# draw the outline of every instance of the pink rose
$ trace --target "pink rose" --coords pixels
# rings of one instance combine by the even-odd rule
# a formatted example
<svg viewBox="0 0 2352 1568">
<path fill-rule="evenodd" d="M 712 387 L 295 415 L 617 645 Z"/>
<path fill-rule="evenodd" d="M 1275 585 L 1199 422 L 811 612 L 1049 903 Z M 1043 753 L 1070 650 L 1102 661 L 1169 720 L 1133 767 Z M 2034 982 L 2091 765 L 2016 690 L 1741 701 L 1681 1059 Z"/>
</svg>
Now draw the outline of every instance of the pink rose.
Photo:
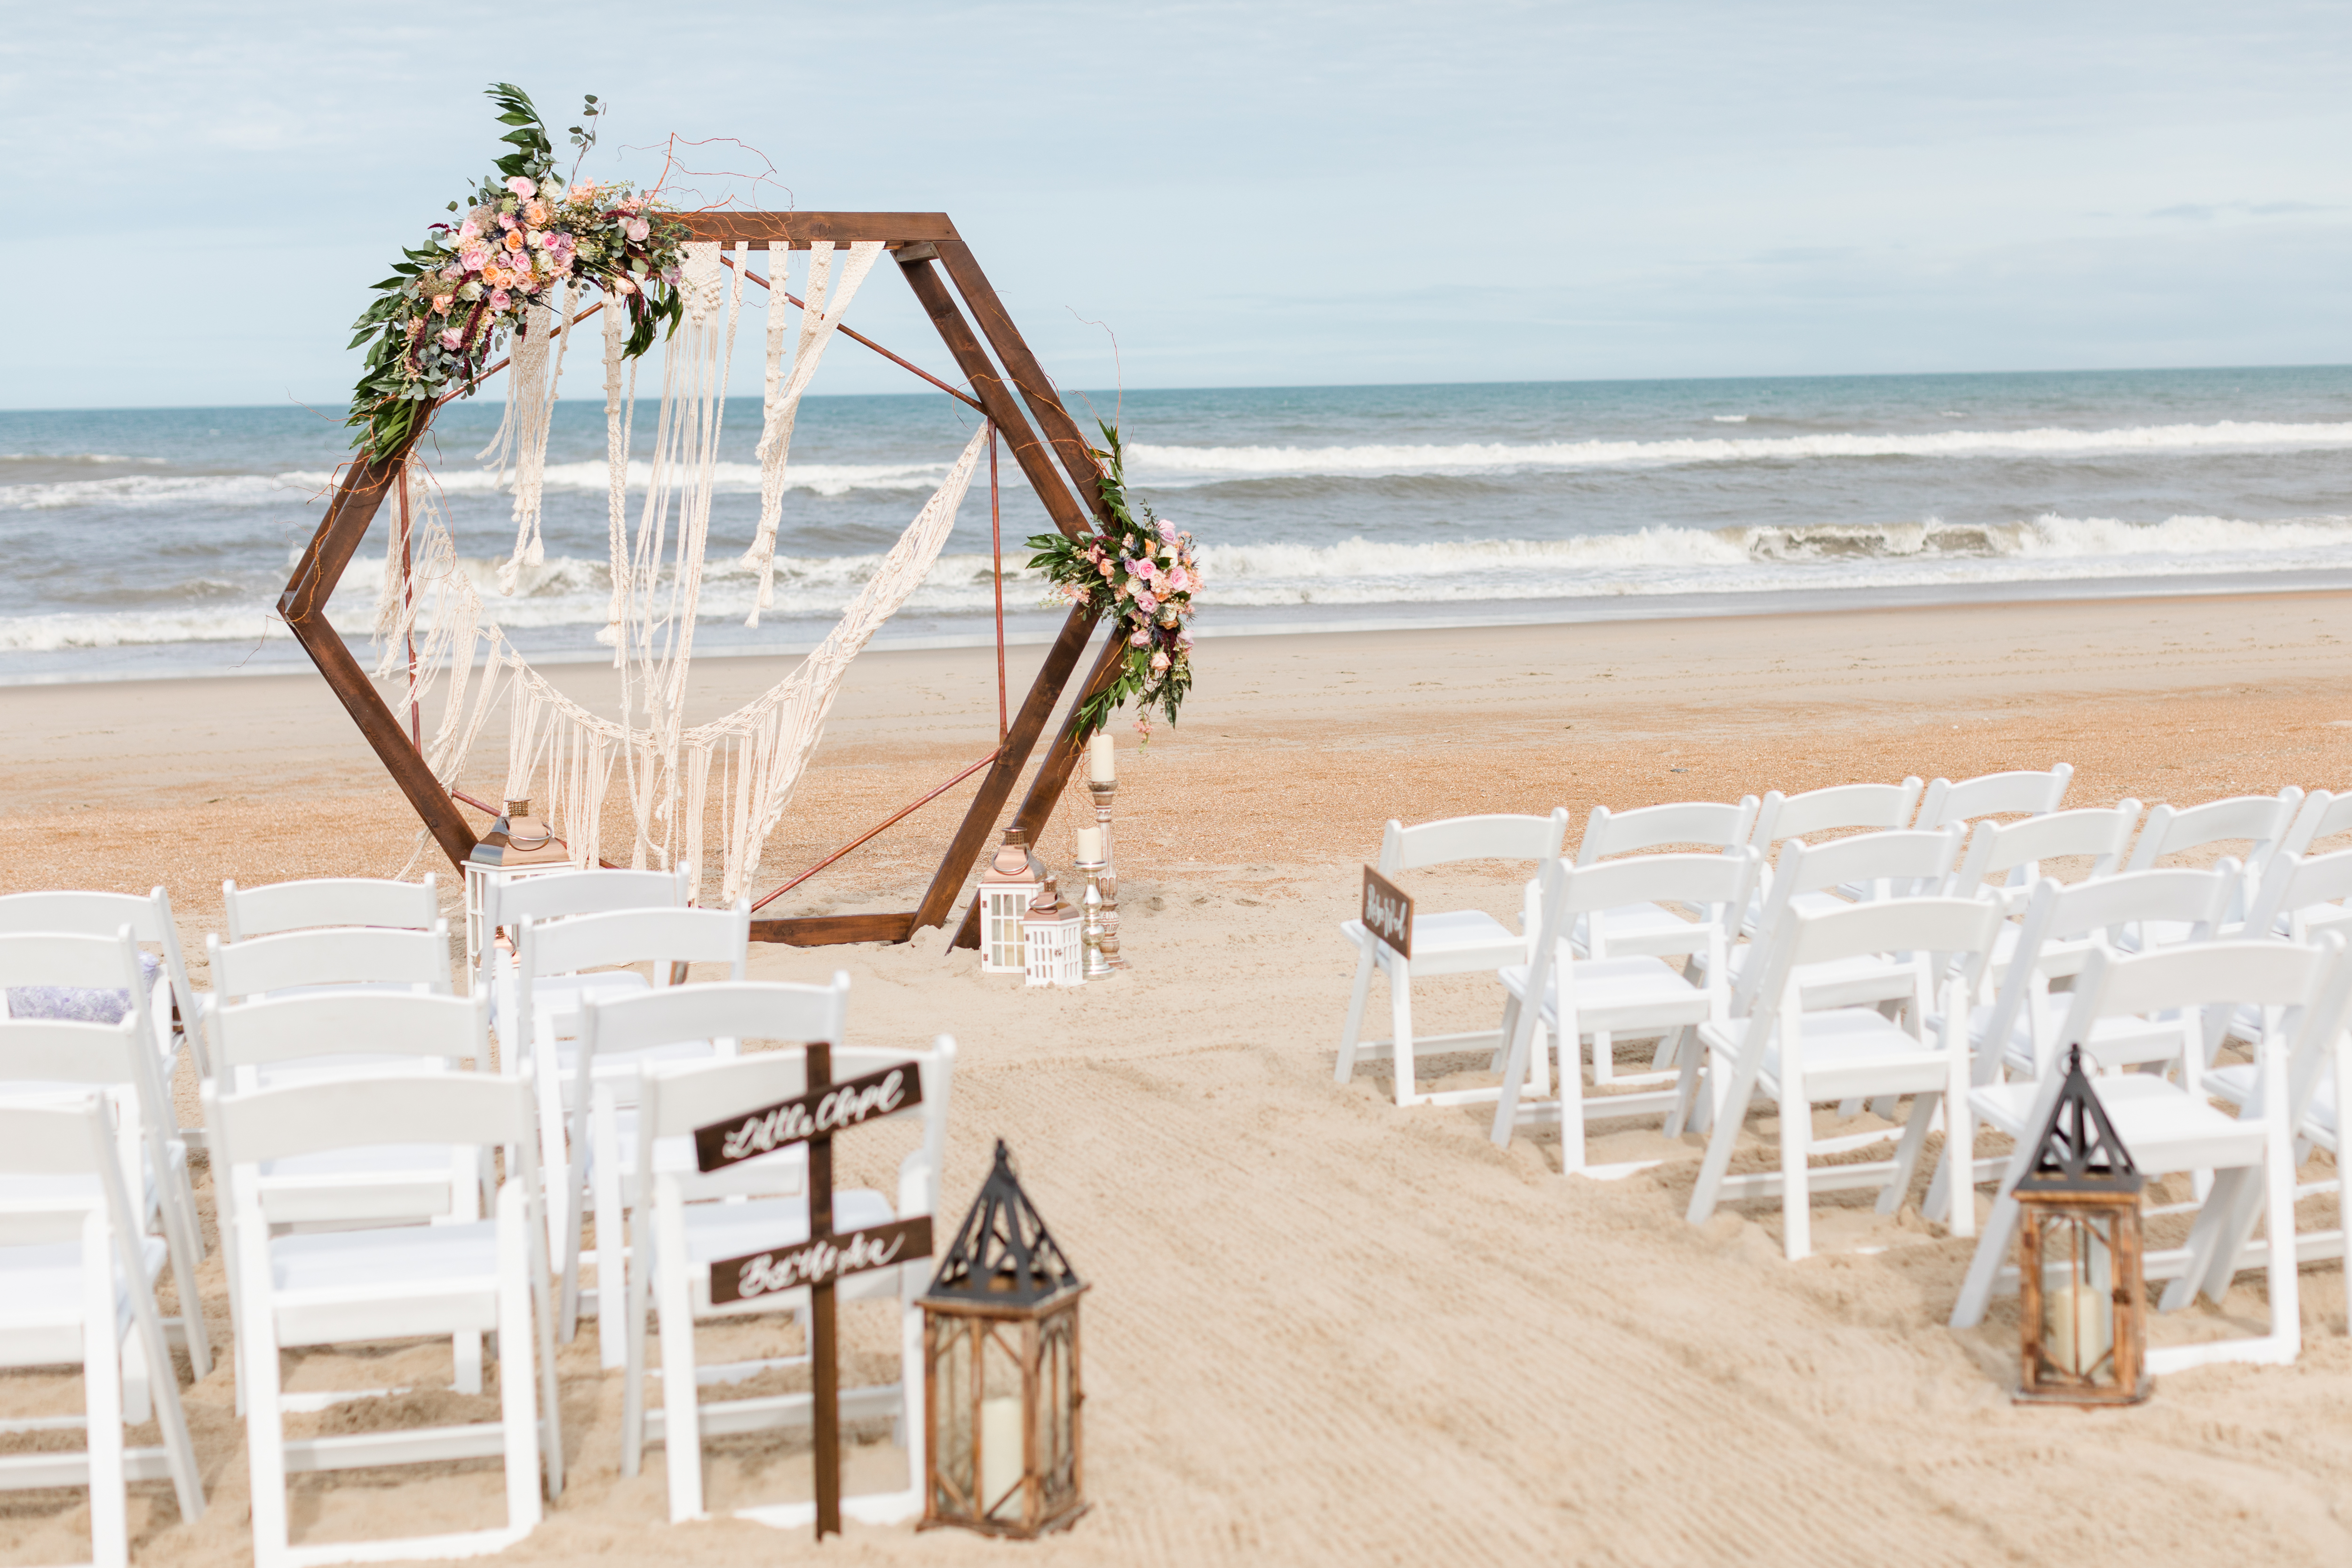
<svg viewBox="0 0 2352 1568">
<path fill-rule="evenodd" d="M 526 177 L 519 175 L 510 178 L 505 182 L 505 187 L 518 197 L 527 199 L 532 197 L 536 193 L 537 188 L 533 182 Z"/>
<path fill-rule="evenodd" d="M 1158 603 L 1154 595 L 1148 590 L 1138 594 L 1136 597 L 1137 606 L 1147 615 L 1152 614 L 1158 607 Z"/>
<path fill-rule="evenodd" d="M 460 226 L 457 232 L 457 237 L 462 241 L 478 238 L 482 231 L 478 224 L 469 216 Z"/>
<path fill-rule="evenodd" d="M 626 277 L 616 277 L 611 280 L 611 288 L 617 295 L 625 296 L 632 294 L 635 291 L 635 285 Z"/>
<path fill-rule="evenodd" d="M 1169 656 L 1164 652 L 1155 652 L 1151 658 L 1150 666 L 1155 672 L 1163 671 L 1168 668 L 1170 662 Z"/>
<path fill-rule="evenodd" d="M 503 289 L 494 289 L 489 298 L 489 304 L 494 310 L 504 311 L 511 302 L 509 294 Z"/>
<path fill-rule="evenodd" d="M 443 347 L 453 351 L 459 348 L 463 341 L 463 333 L 457 328 L 448 328 L 440 332 L 440 341 Z"/>
<path fill-rule="evenodd" d="M 501 230 L 511 231 L 517 227 L 516 220 L 511 215 L 501 214 L 497 217 L 497 222 Z"/>
<path fill-rule="evenodd" d="M 649 237 L 650 226 L 647 220 L 640 217 L 633 220 L 627 224 L 625 230 L 628 239 L 633 242 L 644 242 Z"/>
<path fill-rule="evenodd" d="M 1148 629 L 1139 629 L 1130 635 L 1129 639 L 1129 645 L 1138 647 L 1145 647 L 1150 646 L 1150 637 Z"/>
<path fill-rule="evenodd" d="M 1190 580 L 1188 574 L 1183 568 L 1180 566 L 1165 574 L 1165 589 L 1171 593 L 1181 593 L 1188 587 Z"/>
</svg>

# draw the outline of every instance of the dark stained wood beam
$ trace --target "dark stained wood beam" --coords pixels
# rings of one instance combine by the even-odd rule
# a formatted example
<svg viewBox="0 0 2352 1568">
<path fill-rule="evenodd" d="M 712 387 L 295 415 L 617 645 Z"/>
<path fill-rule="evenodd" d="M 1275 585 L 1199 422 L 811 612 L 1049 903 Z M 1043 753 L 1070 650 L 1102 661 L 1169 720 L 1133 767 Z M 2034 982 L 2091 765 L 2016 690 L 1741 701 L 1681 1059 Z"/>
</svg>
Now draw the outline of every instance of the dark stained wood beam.
<svg viewBox="0 0 2352 1568">
<path fill-rule="evenodd" d="M 821 946 L 863 942 L 902 942 L 908 939 L 918 924 L 915 910 L 761 920 L 751 921 L 751 941 L 798 946 Z"/>
<path fill-rule="evenodd" d="M 944 923 L 970 870 L 989 845 L 997 819 L 1045 728 L 1094 629 L 1097 618 L 1087 606 L 1073 608 L 1032 684 L 1003 746 L 949 846 L 916 913 L 916 929 Z"/>
<path fill-rule="evenodd" d="M 325 605 L 423 429 L 422 419 L 409 444 L 390 458 L 364 458 L 348 468 L 310 543 L 299 561 L 278 604 L 279 613 L 445 854 L 461 869 L 478 839 L 325 614 Z"/>
<path fill-rule="evenodd" d="M 1087 509 L 1108 522 L 1098 483 L 1098 474 L 1087 442 L 970 250 L 960 239 L 937 242 L 935 249 L 977 323 L 1055 451 Z"/>
<path fill-rule="evenodd" d="M 1116 635 L 1108 639 L 1076 700 L 1073 702 L 1054 743 L 1034 778 L 1012 825 L 1024 829 L 1032 846 L 1039 842 L 1084 748 L 1076 735 L 1079 714 L 1086 700 L 1108 684 L 1115 675 L 1121 646 Z M 951 946 L 977 948 L 980 941 L 980 899 L 974 898 L 969 904 Z M 1053 703 L 1049 697 L 1045 706 L 1049 713 Z"/>
<path fill-rule="evenodd" d="M 891 246 L 957 239 L 956 229 L 944 213 L 740 212 L 718 211 L 680 216 L 695 239 L 748 243 L 753 249 L 807 248 L 814 240 L 830 240 L 842 245 L 864 241 L 879 241 Z"/>
<path fill-rule="evenodd" d="M 1053 456 L 1029 424 L 929 259 L 901 260 L 900 268 L 954 358 L 963 376 L 1003 436 L 1057 529 L 1072 540 L 1091 533 L 1090 520 L 1055 466 Z"/>
</svg>

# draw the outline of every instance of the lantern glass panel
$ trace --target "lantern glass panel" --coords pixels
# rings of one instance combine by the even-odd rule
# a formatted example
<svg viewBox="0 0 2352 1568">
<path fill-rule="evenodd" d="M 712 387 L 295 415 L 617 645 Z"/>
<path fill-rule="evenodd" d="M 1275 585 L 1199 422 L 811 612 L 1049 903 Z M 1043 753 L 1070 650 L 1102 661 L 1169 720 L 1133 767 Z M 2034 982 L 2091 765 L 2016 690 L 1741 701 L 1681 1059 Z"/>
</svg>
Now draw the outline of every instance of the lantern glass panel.
<svg viewBox="0 0 2352 1568">
<path fill-rule="evenodd" d="M 980 1386 L 980 1511 L 989 1519 L 1011 1525 L 1024 1525 L 1028 1520 L 1024 1431 L 1025 1394 L 1021 1340 L 1034 1331 L 1028 1324 L 988 1323 L 982 1331 Z"/>
<path fill-rule="evenodd" d="M 1038 1449 L 1043 1512 L 1052 1516 L 1075 1499 L 1077 1490 L 1076 1416 L 1076 1303 L 1050 1316 L 1041 1325 L 1041 1352 Z"/>
<path fill-rule="evenodd" d="M 2115 1382 L 2116 1271 L 2111 1217 L 2107 1215 L 2043 1211 L 2035 1215 L 2042 1269 L 2042 1356 L 2044 1371 L 2068 1382 L 2110 1384 Z"/>
<path fill-rule="evenodd" d="M 975 1517 L 975 1424 L 979 1405 L 973 1374 L 978 1325 L 968 1319 L 934 1320 L 933 1384 L 935 1461 L 938 1489 L 932 1510 L 940 1517 L 961 1520 Z"/>
</svg>

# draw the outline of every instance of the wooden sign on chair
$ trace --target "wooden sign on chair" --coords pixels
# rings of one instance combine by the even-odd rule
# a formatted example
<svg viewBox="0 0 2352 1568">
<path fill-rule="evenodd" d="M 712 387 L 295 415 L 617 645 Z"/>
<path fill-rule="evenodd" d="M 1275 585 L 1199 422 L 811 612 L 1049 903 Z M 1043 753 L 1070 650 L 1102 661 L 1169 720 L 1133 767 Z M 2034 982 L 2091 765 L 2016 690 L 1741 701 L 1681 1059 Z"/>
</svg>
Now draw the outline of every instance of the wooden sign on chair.
<svg viewBox="0 0 2352 1568">
<path fill-rule="evenodd" d="M 1412 939 L 1413 899 L 1381 876 L 1369 865 L 1365 867 L 1360 917 L 1364 927 L 1400 956 L 1409 959 L 1412 955 Z"/>
</svg>

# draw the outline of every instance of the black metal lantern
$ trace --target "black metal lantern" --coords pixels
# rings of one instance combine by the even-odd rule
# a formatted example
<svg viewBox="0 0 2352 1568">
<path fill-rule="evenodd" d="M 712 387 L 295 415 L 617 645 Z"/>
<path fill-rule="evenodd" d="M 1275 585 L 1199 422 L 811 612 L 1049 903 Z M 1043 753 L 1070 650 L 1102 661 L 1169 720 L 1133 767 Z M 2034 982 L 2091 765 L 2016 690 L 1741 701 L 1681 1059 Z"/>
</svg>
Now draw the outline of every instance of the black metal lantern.
<svg viewBox="0 0 2352 1568">
<path fill-rule="evenodd" d="M 993 1534 L 1029 1538 L 1072 1523 L 1087 1506 L 1082 1497 L 1079 1300 L 1086 1290 L 1018 1183 L 1006 1144 L 997 1142 L 992 1170 L 923 1299 L 926 1414 L 924 1526 L 959 1525 Z"/>
<path fill-rule="evenodd" d="M 2081 1066 L 2080 1047 L 2072 1048 L 2053 1114 L 2039 1138 L 2031 1166 L 2013 1189 L 2021 1207 L 2019 1267 L 2023 1375 L 2018 1401 L 2091 1405 L 2130 1404 L 2147 1398 L 2152 1385 L 2145 1372 L 2145 1308 L 2142 1272 L 2141 1194 L 2144 1179 L 2117 1137 Z"/>
</svg>

